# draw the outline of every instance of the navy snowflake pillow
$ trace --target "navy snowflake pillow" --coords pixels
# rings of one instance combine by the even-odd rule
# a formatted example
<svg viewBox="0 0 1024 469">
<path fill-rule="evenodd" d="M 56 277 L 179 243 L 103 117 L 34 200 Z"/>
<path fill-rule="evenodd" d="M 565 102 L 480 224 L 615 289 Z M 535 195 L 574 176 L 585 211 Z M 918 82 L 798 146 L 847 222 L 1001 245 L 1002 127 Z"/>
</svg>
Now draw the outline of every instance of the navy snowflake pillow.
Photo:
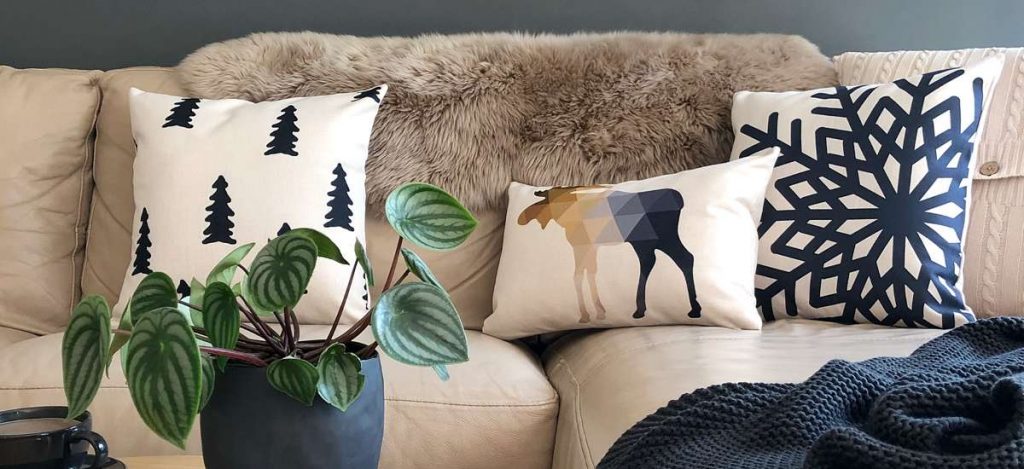
<svg viewBox="0 0 1024 469">
<path fill-rule="evenodd" d="M 975 319 L 962 294 L 963 237 L 967 221 L 974 154 L 990 94 L 1003 62 L 996 57 L 969 68 L 943 70 L 885 84 L 830 88 L 803 92 L 740 92 L 734 97 L 733 124 L 737 134 L 732 153 L 734 159 L 753 155 L 773 146 L 782 150 L 769 187 L 759 229 L 760 245 L 756 284 L 759 307 L 767 320 L 796 316 L 848 323 L 867 322 L 893 326 L 950 328 Z"/>
</svg>

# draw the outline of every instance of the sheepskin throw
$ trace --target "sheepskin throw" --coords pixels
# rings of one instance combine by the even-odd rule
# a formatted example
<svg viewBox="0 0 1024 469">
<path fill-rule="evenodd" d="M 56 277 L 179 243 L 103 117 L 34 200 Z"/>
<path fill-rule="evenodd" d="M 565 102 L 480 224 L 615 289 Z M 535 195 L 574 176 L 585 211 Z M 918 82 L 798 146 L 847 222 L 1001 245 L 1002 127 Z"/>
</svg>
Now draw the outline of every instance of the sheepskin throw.
<svg viewBox="0 0 1024 469">
<path fill-rule="evenodd" d="M 503 206 L 505 191 L 511 181 L 543 186 L 618 182 L 667 174 L 728 160 L 733 137 L 730 121 L 732 95 L 739 90 L 773 91 L 814 89 L 838 84 L 833 65 L 814 45 L 800 37 L 781 35 L 709 35 L 626 33 L 559 35 L 497 34 L 429 35 L 412 38 L 368 38 L 308 33 L 265 33 L 208 45 L 187 57 L 178 67 L 179 79 L 193 96 L 205 98 L 237 98 L 258 101 L 347 92 L 387 82 L 391 88 L 378 116 L 369 153 L 367 191 L 369 204 L 379 204 L 394 186 L 410 180 L 428 181 L 448 189 L 476 210 Z"/>
</svg>

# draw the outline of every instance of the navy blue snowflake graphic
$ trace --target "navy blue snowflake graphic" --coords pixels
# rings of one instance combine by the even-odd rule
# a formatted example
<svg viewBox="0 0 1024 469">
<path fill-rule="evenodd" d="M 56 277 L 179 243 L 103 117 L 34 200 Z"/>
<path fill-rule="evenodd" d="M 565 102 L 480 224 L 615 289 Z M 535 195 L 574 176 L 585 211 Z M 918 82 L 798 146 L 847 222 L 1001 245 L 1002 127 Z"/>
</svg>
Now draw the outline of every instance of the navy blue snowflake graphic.
<svg viewBox="0 0 1024 469">
<path fill-rule="evenodd" d="M 740 157 L 754 155 L 772 147 L 780 147 L 774 190 L 769 188 L 761 224 L 762 250 L 769 242 L 774 265 L 758 265 L 758 302 L 766 319 L 775 319 L 777 308 L 789 316 L 797 315 L 798 305 L 807 304 L 825 319 L 843 323 L 864 322 L 911 327 L 949 327 L 974 320 L 957 285 L 962 263 L 961 241 L 965 226 L 971 154 L 982 116 L 982 79 L 972 80 L 973 104 L 953 93 L 934 94 L 964 74 L 963 69 L 950 69 L 892 83 L 898 91 L 884 85 L 838 87 L 812 95 L 819 103 L 805 119 L 795 118 L 789 124 L 789 142 L 780 131 L 779 113 L 771 113 L 764 129 L 744 124 L 739 132 L 757 141 L 742 152 Z M 803 142 L 803 125 L 813 125 L 814 142 Z"/>
</svg>

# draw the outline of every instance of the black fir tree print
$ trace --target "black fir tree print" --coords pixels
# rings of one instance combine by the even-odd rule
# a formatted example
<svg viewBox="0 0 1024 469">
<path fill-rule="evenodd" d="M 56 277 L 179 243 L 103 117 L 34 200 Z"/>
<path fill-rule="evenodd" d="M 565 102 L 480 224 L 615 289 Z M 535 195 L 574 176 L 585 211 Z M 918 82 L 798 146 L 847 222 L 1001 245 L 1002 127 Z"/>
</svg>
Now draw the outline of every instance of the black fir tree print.
<svg viewBox="0 0 1024 469">
<path fill-rule="evenodd" d="M 187 298 L 185 297 L 190 297 L 191 293 L 191 289 L 188 283 L 183 280 L 179 280 L 179 283 L 177 287 L 177 292 L 182 299 Z"/>
<path fill-rule="evenodd" d="M 229 219 L 235 214 L 229 205 L 231 199 L 227 191 L 228 183 L 223 176 L 219 176 L 212 186 L 215 192 L 208 198 L 213 202 L 205 209 L 209 213 L 205 219 L 208 223 L 207 227 L 202 233 L 208 236 L 201 242 L 204 244 L 217 243 L 234 244 L 237 242 L 232 238 L 234 223 Z"/>
<path fill-rule="evenodd" d="M 370 309 L 369 295 L 368 288 L 368 284 L 367 286 L 368 281 L 364 271 L 363 277 L 364 281 L 363 284 L 363 288 L 364 292 L 362 296 L 365 306 L 365 308 L 368 312 Z"/>
<path fill-rule="evenodd" d="M 150 267 L 150 261 L 151 255 L 148 249 L 153 246 L 149 237 L 150 231 L 148 223 L 149 216 L 146 208 L 143 208 L 140 218 L 139 236 L 135 252 L 135 258 L 133 264 L 133 270 L 132 275 L 147 274 L 153 273 Z"/>
<path fill-rule="evenodd" d="M 171 110 L 169 115 L 165 119 L 165 123 L 162 128 L 173 127 L 193 128 L 192 119 L 195 115 L 195 110 L 198 109 L 200 100 L 196 98 L 185 98 L 177 102 Z"/>
<path fill-rule="evenodd" d="M 353 101 L 365 98 L 369 98 L 373 100 L 377 103 L 380 103 L 380 99 L 379 94 L 381 89 L 382 88 L 378 86 L 361 92 L 354 96 Z"/>
<path fill-rule="evenodd" d="M 349 188 L 346 179 L 346 174 L 341 164 L 338 164 L 332 173 L 337 176 L 332 183 L 333 189 L 328 192 L 329 201 L 328 202 L 329 212 L 325 215 L 326 221 L 324 227 L 341 227 L 350 231 L 355 231 L 351 224 L 352 210 L 352 201 L 349 195 Z"/>
<path fill-rule="evenodd" d="M 280 236 L 292 230 L 288 223 L 283 223 L 279 230 L 276 232 L 277 236 Z"/>
<path fill-rule="evenodd" d="M 294 106 L 289 105 L 282 110 L 282 114 L 278 118 L 278 122 L 271 127 L 277 129 L 272 131 L 270 135 L 272 139 L 267 145 L 268 149 L 264 155 L 285 154 L 293 156 L 299 156 L 295 149 L 295 144 L 297 140 L 296 133 L 300 131 L 296 124 L 297 118 L 295 114 L 296 110 Z"/>
</svg>

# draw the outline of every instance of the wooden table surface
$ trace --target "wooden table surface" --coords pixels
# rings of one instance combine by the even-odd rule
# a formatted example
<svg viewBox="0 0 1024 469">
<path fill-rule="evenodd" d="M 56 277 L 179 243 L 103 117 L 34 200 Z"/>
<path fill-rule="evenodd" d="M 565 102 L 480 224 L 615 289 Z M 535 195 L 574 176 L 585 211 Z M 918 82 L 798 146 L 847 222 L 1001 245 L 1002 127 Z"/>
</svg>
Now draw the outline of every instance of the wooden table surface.
<svg viewBox="0 0 1024 469">
<path fill-rule="evenodd" d="M 203 461 L 201 456 L 150 456 L 148 457 L 130 457 L 120 458 L 119 460 L 125 463 L 127 469 L 204 469 Z"/>
</svg>

